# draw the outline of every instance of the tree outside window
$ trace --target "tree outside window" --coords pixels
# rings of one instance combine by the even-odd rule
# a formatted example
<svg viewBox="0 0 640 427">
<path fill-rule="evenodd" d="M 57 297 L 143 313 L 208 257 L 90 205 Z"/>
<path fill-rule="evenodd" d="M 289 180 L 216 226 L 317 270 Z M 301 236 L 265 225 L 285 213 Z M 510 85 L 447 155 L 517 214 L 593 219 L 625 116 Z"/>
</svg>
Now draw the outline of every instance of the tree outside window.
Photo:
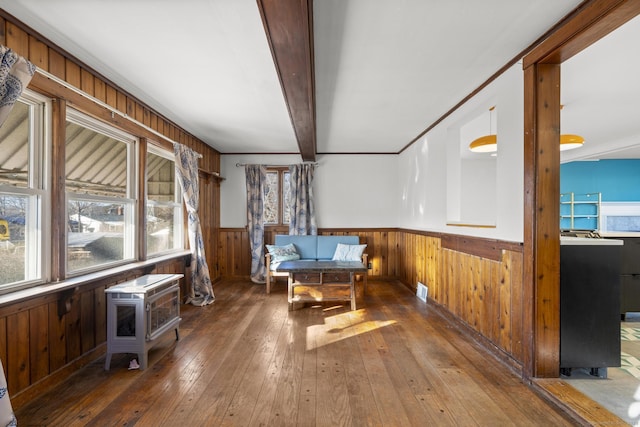
<svg viewBox="0 0 640 427">
<path fill-rule="evenodd" d="M 264 208 L 264 225 L 288 225 L 290 221 L 290 174 L 287 168 L 267 169 L 267 184 L 265 189 Z"/>
</svg>

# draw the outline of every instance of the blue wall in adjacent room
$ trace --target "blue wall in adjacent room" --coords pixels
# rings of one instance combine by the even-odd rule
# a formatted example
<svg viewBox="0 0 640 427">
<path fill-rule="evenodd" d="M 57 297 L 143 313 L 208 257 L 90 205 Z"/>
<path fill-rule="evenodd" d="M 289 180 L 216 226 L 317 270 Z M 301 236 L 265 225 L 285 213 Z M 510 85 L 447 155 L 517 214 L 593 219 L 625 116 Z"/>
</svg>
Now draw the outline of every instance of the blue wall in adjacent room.
<svg viewBox="0 0 640 427">
<path fill-rule="evenodd" d="M 601 192 L 603 201 L 640 201 L 640 160 L 625 160 L 578 161 L 562 164 L 560 171 L 560 193 L 567 193 L 572 192 L 577 194 Z"/>
</svg>

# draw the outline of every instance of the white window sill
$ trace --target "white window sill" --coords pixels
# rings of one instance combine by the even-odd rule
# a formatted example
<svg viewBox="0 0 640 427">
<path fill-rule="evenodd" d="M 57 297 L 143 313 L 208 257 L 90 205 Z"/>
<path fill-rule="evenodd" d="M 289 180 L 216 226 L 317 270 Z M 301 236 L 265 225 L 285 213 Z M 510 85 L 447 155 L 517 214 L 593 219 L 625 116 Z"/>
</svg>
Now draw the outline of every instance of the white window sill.
<svg viewBox="0 0 640 427">
<path fill-rule="evenodd" d="M 21 301 L 49 294 L 79 287 L 84 284 L 103 279 L 133 270 L 151 266 L 158 263 L 177 258 L 185 257 L 192 254 L 189 250 L 185 250 L 161 256 L 152 258 L 145 261 L 131 263 L 105 270 L 71 278 L 58 282 L 53 282 L 40 285 L 35 285 L 32 287 L 5 294 L 0 296 L 0 308 Z"/>
</svg>

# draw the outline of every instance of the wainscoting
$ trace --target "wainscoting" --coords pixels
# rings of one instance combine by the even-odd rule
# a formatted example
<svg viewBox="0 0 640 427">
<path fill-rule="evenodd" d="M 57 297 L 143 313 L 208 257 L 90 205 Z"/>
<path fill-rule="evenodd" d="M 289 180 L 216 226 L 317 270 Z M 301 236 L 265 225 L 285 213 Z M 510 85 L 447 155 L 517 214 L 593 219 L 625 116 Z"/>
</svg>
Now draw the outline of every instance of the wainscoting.
<svg viewBox="0 0 640 427">
<path fill-rule="evenodd" d="M 155 263 L 148 263 L 138 268 L 124 270 L 120 272 L 85 282 L 80 285 L 55 292 L 45 293 L 13 303 L 2 304 L 0 308 L 0 357 L 6 370 L 8 386 L 13 404 L 18 406 L 75 372 L 79 368 L 103 355 L 106 349 L 106 298 L 104 290 L 108 287 L 147 274 L 182 273 L 186 278 L 181 281 L 181 295 L 185 292 L 189 285 L 186 263 L 191 257 L 187 256 Z"/>
<path fill-rule="evenodd" d="M 17 406 L 46 387 L 75 372 L 79 367 L 98 358 L 105 351 L 106 319 L 104 288 L 150 273 L 185 273 L 187 259 L 181 257 L 168 260 L 153 260 L 140 264 L 124 266 L 115 273 L 88 275 L 82 283 L 59 290 L 13 300 L 0 297 L 0 354 L 6 373 L 12 403 Z M 200 182 L 200 220 L 209 265 L 217 258 L 218 226 L 220 222 L 220 153 L 173 123 L 65 52 L 22 23 L 0 9 L 0 43 L 26 58 L 39 68 L 67 83 L 63 85 L 37 72 L 29 84 L 30 89 L 51 98 L 53 102 L 51 131 L 52 157 L 64 166 L 64 148 L 65 109 L 67 104 L 82 112 L 139 138 L 144 141 L 173 151 L 172 141 L 186 145 L 203 155 L 199 162 Z M 64 272 L 64 244 L 63 231 L 66 227 L 67 218 L 64 214 L 64 170 L 54 167 L 52 175 L 61 187 L 57 193 L 61 198 L 52 200 L 52 227 L 41 232 L 53 235 L 52 263 Z M 124 119 L 101 104 L 117 110 L 130 119 Z M 144 218 L 144 202 L 138 205 L 140 218 Z M 219 271 L 211 269 L 212 280 L 219 279 Z M 189 288 L 188 278 L 182 281 L 182 292 Z M 139 227 L 141 243 L 145 235 L 144 227 Z M 144 184 L 142 179 L 138 194 L 144 194 Z"/>
<path fill-rule="evenodd" d="M 372 280 L 386 280 L 397 279 L 415 292 L 419 281 L 428 286 L 429 299 L 443 306 L 458 320 L 477 333 L 477 337 L 488 346 L 498 350 L 499 355 L 519 371 L 522 367 L 526 343 L 523 337 L 523 317 L 528 310 L 524 310 L 523 275 L 523 246 L 519 243 L 439 233 L 400 229 L 320 229 L 319 235 L 358 235 L 362 243 L 367 243 L 367 252 L 371 266 L 368 277 Z M 223 278 L 247 278 L 250 270 L 250 252 L 247 229 L 221 229 L 218 264 Z M 280 233 L 287 234 L 286 229 L 266 230 L 265 243 L 273 243 L 273 235 Z"/>
</svg>

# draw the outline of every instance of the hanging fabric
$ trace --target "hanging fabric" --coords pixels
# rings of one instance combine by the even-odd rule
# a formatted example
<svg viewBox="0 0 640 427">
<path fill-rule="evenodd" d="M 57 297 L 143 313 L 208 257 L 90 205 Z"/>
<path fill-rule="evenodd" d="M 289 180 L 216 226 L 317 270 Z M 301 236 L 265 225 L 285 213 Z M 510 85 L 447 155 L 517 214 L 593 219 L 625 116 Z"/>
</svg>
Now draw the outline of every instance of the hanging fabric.
<svg viewBox="0 0 640 427">
<path fill-rule="evenodd" d="M 24 58 L 19 56 L 12 50 L 4 46 L 0 45 L 0 127 L 4 123 L 15 103 L 31 80 L 35 72 L 36 67 Z"/>
<path fill-rule="evenodd" d="M 182 189 L 188 215 L 188 234 L 190 247 L 192 254 L 191 272 L 192 278 L 192 284 L 187 302 L 199 306 L 208 305 L 215 300 L 213 289 L 205 256 L 203 237 L 198 212 L 199 199 L 198 154 L 189 148 L 179 143 L 174 143 L 175 167 Z"/>
<path fill-rule="evenodd" d="M 303 163 L 305 164 L 292 165 L 289 167 L 290 177 L 290 206 L 291 211 L 289 229 L 289 235 L 317 235 L 317 225 L 316 221 L 312 187 L 315 167 L 315 164 Z"/>
<path fill-rule="evenodd" d="M 266 186 L 266 167 L 259 165 L 245 165 L 245 169 L 247 196 L 247 216 L 251 255 L 251 280 L 255 283 L 265 283 L 266 267 L 265 268 L 264 249 L 264 198 Z"/>
<path fill-rule="evenodd" d="M 0 426 L 15 427 L 17 426 L 17 421 L 13 410 L 8 391 L 7 387 L 7 383 L 1 359 L 0 362 Z"/>
</svg>

